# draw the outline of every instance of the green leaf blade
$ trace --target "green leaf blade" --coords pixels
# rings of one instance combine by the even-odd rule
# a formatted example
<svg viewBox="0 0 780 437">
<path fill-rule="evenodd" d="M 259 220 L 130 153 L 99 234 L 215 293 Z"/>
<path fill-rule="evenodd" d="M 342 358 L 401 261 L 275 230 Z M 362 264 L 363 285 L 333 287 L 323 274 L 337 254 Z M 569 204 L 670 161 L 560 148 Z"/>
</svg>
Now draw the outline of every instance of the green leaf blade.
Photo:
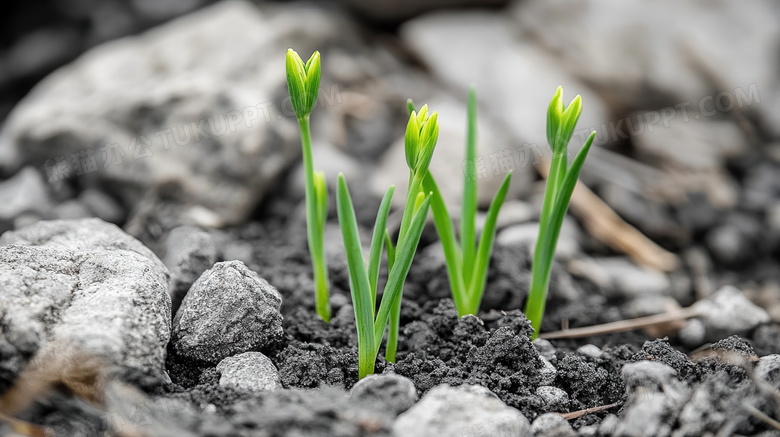
<svg viewBox="0 0 780 437">
<path fill-rule="evenodd" d="M 461 221 L 461 232 L 460 236 L 463 264 L 464 283 L 470 283 L 474 270 L 474 260 L 476 248 L 476 235 L 477 187 L 476 165 L 477 155 L 477 105 L 475 89 L 471 87 L 469 94 L 467 112 L 466 168 L 464 182 Z"/>
<path fill-rule="evenodd" d="M 469 287 L 469 306 L 472 314 L 476 315 L 480 305 L 485 289 L 489 264 L 496 232 L 496 225 L 499 212 L 505 200 L 511 181 L 511 171 L 505 178 L 502 184 L 491 202 L 480 239 L 479 246 L 477 253 L 474 270 L 474 275 Z"/>
<path fill-rule="evenodd" d="M 464 311 L 468 310 L 466 288 L 463 276 L 463 264 L 461 252 L 456 239 L 455 234 L 454 227 L 445 203 L 432 174 L 428 173 L 423 181 L 423 186 L 426 191 L 432 193 L 430 202 L 435 224 L 444 252 L 448 276 L 453 295 L 453 299 L 460 315 L 465 315 Z"/>
<path fill-rule="evenodd" d="M 368 274 L 371 288 L 372 300 L 372 312 L 376 309 L 376 297 L 381 257 L 386 231 L 386 226 L 391 202 L 395 187 L 391 185 L 386 192 L 381 202 L 373 231 L 369 255 Z"/>
<path fill-rule="evenodd" d="M 376 356 L 373 323 L 374 310 L 372 306 L 371 291 L 368 274 L 365 267 L 357 222 L 350 194 L 343 174 L 339 174 L 337 196 L 337 210 L 348 264 L 350 288 L 357 328 L 359 349 L 359 368 L 360 378 L 373 373 Z"/>
</svg>

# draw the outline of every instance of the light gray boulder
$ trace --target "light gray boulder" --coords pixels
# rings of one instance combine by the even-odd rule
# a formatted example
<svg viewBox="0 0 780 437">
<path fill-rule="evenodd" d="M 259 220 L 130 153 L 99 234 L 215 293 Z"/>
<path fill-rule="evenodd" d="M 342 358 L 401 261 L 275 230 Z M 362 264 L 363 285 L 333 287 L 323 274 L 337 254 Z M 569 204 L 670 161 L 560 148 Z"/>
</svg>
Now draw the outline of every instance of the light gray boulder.
<svg viewBox="0 0 780 437">
<path fill-rule="evenodd" d="M 171 330 L 170 298 L 168 294 L 168 271 L 162 263 L 149 249 L 114 225 L 97 219 L 43 221 L 17 231 L 6 232 L 0 239 L 0 306 L 3 310 L 2 323 L 16 339 L 23 338 L 27 350 L 48 346 L 65 349 L 73 349 L 104 359 L 107 364 L 154 374 L 163 373 L 166 349 Z"/>
<path fill-rule="evenodd" d="M 0 133 L 0 169 L 11 174 L 26 164 L 37 166 L 51 183 L 57 184 L 69 178 L 78 178 L 82 187 L 100 189 L 111 186 L 126 207 L 133 208 L 142 199 L 166 199 L 181 206 L 175 211 L 177 223 L 212 226 L 242 223 L 285 170 L 299 158 L 301 151 L 296 121 L 288 107 L 283 54 L 291 45 L 306 55 L 344 36 L 348 27 L 340 16 L 313 6 L 291 8 L 266 6 L 261 10 L 247 1 L 223 2 L 176 19 L 144 33 L 98 45 L 42 80 L 10 113 Z M 323 79 L 321 104 L 335 104 L 340 97 L 338 89 Z"/>
</svg>

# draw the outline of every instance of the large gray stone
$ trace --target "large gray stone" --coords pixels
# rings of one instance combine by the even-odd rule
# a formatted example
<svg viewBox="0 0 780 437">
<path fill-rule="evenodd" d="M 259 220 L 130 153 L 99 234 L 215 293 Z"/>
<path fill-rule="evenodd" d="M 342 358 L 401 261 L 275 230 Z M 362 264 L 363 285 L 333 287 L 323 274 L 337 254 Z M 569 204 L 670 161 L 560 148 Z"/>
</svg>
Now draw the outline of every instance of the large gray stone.
<svg viewBox="0 0 780 437">
<path fill-rule="evenodd" d="M 50 346 L 54 348 L 73 349 L 105 359 L 108 364 L 150 373 L 163 373 L 165 353 L 171 330 L 170 299 L 167 292 L 169 272 L 150 250 L 115 226 L 96 219 L 81 220 L 40 222 L 18 231 L 7 232 L 0 239 L 0 307 L 4 312 L 2 323 L 18 348 L 20 341 L 26 350 Z"/>
<path fill-rule="evenodd" d="M 13 110 L 0 133 L 0 168 L 11 173 L 26 162 L 39 167 L 53 184 L 70 177 L 78 177 L 80 186 L 100 189 L 110 185 L 129 208 L 150 194 L 182 204 L 177 218 L 180 223 L 217 226 L 242 222 L 269 190 L 272 183 L 301 155 L 296 121 L 284 106 L 287 93 L 284 70 L 284 55 L 288 47 L 295 47 L 305 55 L 345 35 L 348 26 L 336 16 L 315 7 L 266 7 L 262 11 L 244 0 L 221 3 L 175 20 L 140 35 L 117 40 L 92 48 L 75 61 L 42 80 Z M 339 91 L 324 79 L 322 104 L 334 103 Z"/>
<path fill-rule="evenodd" d="M 278 291 L 266 281 L 249 269 L 240 261 L 219 262 L 204 273 L 193 285 L 185 297 L 173 321 L 173 344 L 176 352 L 187 358 L 215 363 L 233 355 L 270 346 L 282 337 L 282 316 L 279 311 L 281 306 L 282 298 Z"/>
<path fill-rule="evenodd" d="M 394 434 L 399 437 L 457 436 L 474 437 L 485 435 L 497 435 L 513 437 L 525 437 L 531 435 L 530 424 L 523 414 L 505 404 L 486 388 L 475 385 L 452 387 L 448 385 L 440 385 L 430 390 L 420 401 L 407 411 L 399 416 L 393 427 Z"/>
</svg>

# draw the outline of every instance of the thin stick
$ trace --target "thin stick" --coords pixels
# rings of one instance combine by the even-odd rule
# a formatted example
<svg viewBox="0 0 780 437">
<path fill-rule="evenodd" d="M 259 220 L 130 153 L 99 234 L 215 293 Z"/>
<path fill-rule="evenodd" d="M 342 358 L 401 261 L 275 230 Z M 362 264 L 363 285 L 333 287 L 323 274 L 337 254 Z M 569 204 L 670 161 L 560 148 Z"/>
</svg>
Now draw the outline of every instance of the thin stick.
<svg viewBox="0 0 780 437">
<path fill-rule="evenodd" d="M 766 414 L 752 406 L 747 404 L 742 404 L 742 408 L 748 413 L 757 419 L 761 420 L 775 429 L 780 430 L 780 422 L 772 418 Z"/>
<path fill-rule="evenodd" d="M 627 320 L 625 320 L 598 325 L 564 330 L 541 334 L 539 338 L 548 339 L 577 338 L 586 337 L 610 333 L 622 332 L 637 329 L 666 324 L 675 321 L 691 318 L 700 315 L 699 308 L 689 307 L 677 311 Z"/>
<path fill-rule="evenodd" d="M 587 414 L 589 414 L 604 411 L 621 405 L 621 401 L 615 403 L 596 407 L 589 408 L 572 412 L 566 413 L 557 413 L 562 417 L 567 420 L 571 420 L 579 418 Z"/>
</svg>

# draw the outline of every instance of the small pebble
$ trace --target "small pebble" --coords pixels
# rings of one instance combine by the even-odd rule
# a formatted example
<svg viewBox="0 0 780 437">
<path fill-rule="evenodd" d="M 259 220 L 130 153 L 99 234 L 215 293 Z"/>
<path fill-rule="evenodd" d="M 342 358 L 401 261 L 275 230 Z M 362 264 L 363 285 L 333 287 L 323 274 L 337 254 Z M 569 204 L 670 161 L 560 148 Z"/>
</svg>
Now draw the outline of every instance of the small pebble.
<svg viewBox="0 0 780 437">
<path fill-rule="evenodd" d="M 568 421 L 558 414 L 554 413 L 545 413 L 534 420 L 531 425 L 531 430 L 534 436 L 553 436 L 560 437 L 577 435 L 568 423 Z"/>
<path fill-rule="evenodd" d="M 413 382 L 409 379 L 400 375 L 390 374 L 384 374 L 382 375 L 370 375 L 363 378 L 354 385 L 350 393 L 350 398 L 355 401 L 362 404 L 371 404 L 377 406 L 385 411 L 389 410 L 397 415 L 407 410 L 415 403 L 417 396 L 416 388 Z"/>
<path fill-rule="evenodd" d="M 603 351 L 598 347 L 592 344 L 587 344 L 578 348 L 577 351 L 581 355 L 592 358 L 599 358 L 603 355 Z"/>
<path fill-rule="evenodd" d="M 552 385 L 557 377 L 557 370 L 553 364 L 550 361 L 543 357 L 540 357 L 544 365 L 539 371 L 540 377 L 540 385 Z"/>
<path fill-rule="evenodd" d="M 536 391 L 536 395 L 541 398 L 549 405 L 564 403 L 568 402 L 569 398 L 567 392 L 557 387 L 551 386 L 539 386 Z"/>
</svg>

